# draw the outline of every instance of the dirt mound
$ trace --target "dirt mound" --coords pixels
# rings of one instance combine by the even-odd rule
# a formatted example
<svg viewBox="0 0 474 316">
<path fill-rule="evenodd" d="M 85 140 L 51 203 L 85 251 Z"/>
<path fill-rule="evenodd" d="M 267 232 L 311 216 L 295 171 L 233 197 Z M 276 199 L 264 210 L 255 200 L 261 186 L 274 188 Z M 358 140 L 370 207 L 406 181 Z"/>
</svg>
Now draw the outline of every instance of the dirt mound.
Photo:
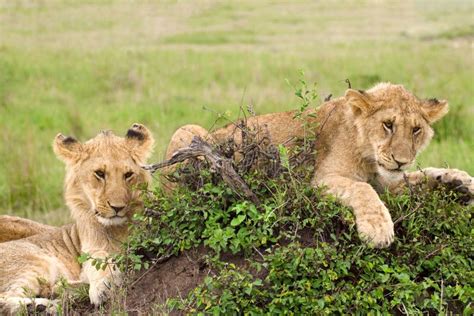
<svg viewBox="0 0 474 316">
<path fill-rule="evenodd" d="M 206 252 L 204 248 L 200 247 L 183 253 L 178 256 L 172 257 L 167 261 L 158 265 L 153 266 L 149 269 L 137 275 L 136 280 L 129 286 L 126 299 L 128 312 L 149 312 L 152 306 L 165 303 L 168 298 L 175 297 L 184 297 L 193 289 L 201 283 L 209 272 L 202 259 Z"/>
<path fill-rule="evenodd" d="M 152 314 L 156 305 L 164 304 L 168 298 L 179 297 L 184 297 L 197 286 L 202 283 L 205 277 L 211 273 L 202 259 L 208 251 L 203 247 L 198 248 L 186 251 L 177 256 L 170 257 L 167 261 L 151 266 L 149 269 L 141 271 L 131 278 L 130 284 L 126 285 L 126 289 L 125 302 L 121 302 L 121 306 L 128 315 L 133 315 Z M 73 307 L 74 313 L 79 315 L 86 314 L 93 315 L 102 313 L 86 302 L 84 302 Z M 110 306 L 104 306 L 105 310 L 109 310 Z"/>
</svg>

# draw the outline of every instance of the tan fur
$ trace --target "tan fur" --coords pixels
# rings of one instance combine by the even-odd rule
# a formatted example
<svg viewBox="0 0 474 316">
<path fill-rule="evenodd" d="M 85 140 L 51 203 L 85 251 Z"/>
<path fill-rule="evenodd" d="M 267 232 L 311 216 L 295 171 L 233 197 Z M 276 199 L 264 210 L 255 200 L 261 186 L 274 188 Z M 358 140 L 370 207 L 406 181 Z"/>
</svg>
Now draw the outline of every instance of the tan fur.
<svg viewBox="0 0 474 316">
<path fill-rule="evenodd" d="M 54 229 L 53 227 L 39 223 L 26 219 L 14 216 L 0 215 L 0 243 L 2 242 L 19 239 L 25 238 L 39 233 L 45 233 Z"/>
<path fill-rule="evenodd" d="M 19 221 L 21 227 L 5 229 L 10 232 L 26 231 L 28 238 L 15 240 L 15 236 L 5 238 L 12 240 L 0 244 L 0 311 L 7 313 L 16 313 L 23 304 L 27 305 L 32 303 L 31 297 L 52 293 L 59 278 L 65 278 L 69 283 L 85 282 L 90 284 L 89 295 L 91 303 L 98 305 L 106 299 L 111 283 L 120 283 L 120 273 L 110 267 L 104 270 L 98 270 L 91 266 L 91 260 L 87 261 L 81 266 L 76 258 L 82 253 L 88 253 L 94 258 L 104 258 L 120 250 L 120 246 L 127 236 L 129 220 L 137 209 L 141 207 L 139 186 L 149 184 L 150 174 L 141 168 L 147 159 L 153 144 L 153 139 L 147 128 L 135 123 L 124 138 L 116 136 L 109 132 L 103 132 L 83 144 L 72 138 L 67 138 L 60 134 L 56 138 L 53 145 L 55 154 L 66 163 L 65 199 L 75 222 L 70 225 L 54 228 L 25 220 Z M 55 305 L 44 298 L 36 298 L 36 303 Z M 3 217 L 4 222 L 13 223 L 16 219 Z"/>
<path fill-rule="evenodd" d="M 316 127 L 316 158 L 315 173 L 312 185 L 326 187 L 328 193 L 335 195 L 342 203 L 351 207 L 354 212 L 359 233 L 361 237 L 377 247 L 389 246 L 394 237 L 393 223 L 389 212 L 374 189 L 390 189 L 396 191 L 403 182 L 404 172 L 414 161 L 417 154 L 427 146 L 433 135 L 433 129 L 429 126 L 448 112 L 448 105 L 446 101 L 430 100 L 421 100 L 406 90 L 403 86 L 386 83 L 381 83 L 366 91 L 347 90 L 345 96 L 325 103 L 317 110 L 307 110 L 304 114 L 305 122 Z M 285 144 L 291 146 L 294 137 L 303 137 L 307 133 L 301 120 L 293 119 L 295 112 L 283 112 L 264 115 L 248 118 L 249 127 L 260 126 L 267 130 L 275 144 Z M 218 142 L 234 135 L 235 141 L 240 142 L 240 133 L 234 133 L 235 125 L 229 125 L 210 134 L 202 127 L 195 125 L 186 125 L 175 132 L 168 146 L 167 159 L 179 148 L 189 145 L 194 134 Z M 474 182 L 468 174 L 452 169 L 435 169 L 442 171 L 435 172 L 430 169 L 422 175 L 433 177 L 437 173 L 449 174 L 461 181 L 474 194 Z M 413 182 L 421 181 L 418 173 L 409 173 L 407 178 Z M 314 119 L 311 114 L 317 114 Z"/>
</svg>

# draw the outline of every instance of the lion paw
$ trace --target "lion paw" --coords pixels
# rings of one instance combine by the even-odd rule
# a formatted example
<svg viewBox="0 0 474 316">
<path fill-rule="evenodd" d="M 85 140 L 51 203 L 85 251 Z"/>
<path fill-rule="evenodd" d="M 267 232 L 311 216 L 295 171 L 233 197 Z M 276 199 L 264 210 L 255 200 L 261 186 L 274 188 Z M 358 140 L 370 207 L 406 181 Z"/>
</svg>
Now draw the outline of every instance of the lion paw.
<svg viewBox="0 0 474 316">
<path fill-rule="evenodd" d="M 440 183 L 447 186 L 449 189 L 459 193 L 461 201 L 466 204 L 474 204 L 474 178 L 472 177 L 466 172 L 456 169 L 448 169 L 428 168 L 424 170 L 426 174 Z"/>
<path fill-rule="evenodd" d="M 59 301 L 55 300 L 51 300 L 43 298 L 36 298 L 31 300 L 31 303 L 26 304 L 26 308 L 28 315 L 57 315 L 57 310 L 56 306 L 58 305 Z"/>
<path fill-rule="evenodd" d="M 377 217 L 365 219 L 365 218 L 357 221 L 357 228 L 361 239 L 368 243 L 368 244 L 377 248 L 382 248 L 387 247 L 393 242 L 394 238 L 394 224 L 390 218 L 387 219 L 381 216 Z"/>
<path fill-rule="evenodd" d="M 107 299 L 109 296 L 111 289 L 111 283 L 106 279 L 102 279 L 104 280 L 99 280 L 90 284 L 89 293 L 90 302 L 95 306 L 99 306 L 103 304 Z"/>
</svg>

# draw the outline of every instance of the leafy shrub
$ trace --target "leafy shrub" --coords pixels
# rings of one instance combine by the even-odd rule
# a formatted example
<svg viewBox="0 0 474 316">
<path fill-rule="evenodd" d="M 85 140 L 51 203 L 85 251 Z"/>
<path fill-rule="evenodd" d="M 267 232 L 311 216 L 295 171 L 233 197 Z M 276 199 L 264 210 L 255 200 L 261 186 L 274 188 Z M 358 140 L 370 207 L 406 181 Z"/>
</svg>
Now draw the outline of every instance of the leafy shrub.
<svg viewBox="0 0 474 316">
<path fill-rule="evenodd" d="M 309 187 L 302 181 L 289 182 L 287 173 L 276 179 L 264 181 L 261 175 L 255 173 L 245 179 L 263 202 L 258 206 L 242 199 L 222 183 L 205 182 L 204 186 L 195 192 L 181 189 L 168 198 L 159 192 L 148 201 L 148 208 L 154 212 L 140 218 L 126 256 L 148 253 L 149 257 L 159 257 L 170 253 L 175 254 L 202 244 L 207 246 L 212 258 L 207 261 L 215 273 L 191 293 L 185 301 L 169 300 L 170 307 L 190 312 L 215 314 L 244 313 L 298 314 L 369 313 L 444 313 L 448 311 L 459 313 L 469 313 L 474 292 L 472 221 L 472 208 L 460 206 L 455 194 L 442 188 L 429 193 L 422 186 L 397 197 L 387 193 L 381 196 L 391 211 L 394 220 L 397 239 L 388 249 L 373 249 L 364 245 L 358 238 L 352 212 L 329 197 L 322 197 L 320 191 Z M 251 267 L 238 267 L 220 262 L 220 255 L 227 252 L 238 253 L 252 261 Z M 303 234 L 310 235 L 309 240 L 301 238 Z M 211 174 L 201 176 L 211 181 Z"/>
</svg>

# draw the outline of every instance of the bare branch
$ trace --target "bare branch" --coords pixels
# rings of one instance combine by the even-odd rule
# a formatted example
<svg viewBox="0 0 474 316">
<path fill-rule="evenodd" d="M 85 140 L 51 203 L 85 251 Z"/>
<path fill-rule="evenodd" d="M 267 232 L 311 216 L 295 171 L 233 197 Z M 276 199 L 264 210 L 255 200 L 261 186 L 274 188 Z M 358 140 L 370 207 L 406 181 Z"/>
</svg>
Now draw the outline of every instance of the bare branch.
<svg viewBox="0 0 474 316">
<path fill-rule="evenodd" d="M 143 166 L 144 170 L 148 170 L 152 173 L 156 172 L 159 169 L 167 167 L 191 158 L 200 157 L 205 157 L 211 164 L 214 170 L 215 170 L 221 175 L 223 180 L 237 193 L 241 193 L 255 204 L 260 204 L 260 202 L 256 195 L 251 191 L 245 182 L 237 173 L 234 169 L 233 166 L 232 160 L 223 157 L 218 153 L 206 142 L 202 138 L 195 136 L 190 145 L 175 152 L 169 160 L 156 164 Z"/>
</svg>

